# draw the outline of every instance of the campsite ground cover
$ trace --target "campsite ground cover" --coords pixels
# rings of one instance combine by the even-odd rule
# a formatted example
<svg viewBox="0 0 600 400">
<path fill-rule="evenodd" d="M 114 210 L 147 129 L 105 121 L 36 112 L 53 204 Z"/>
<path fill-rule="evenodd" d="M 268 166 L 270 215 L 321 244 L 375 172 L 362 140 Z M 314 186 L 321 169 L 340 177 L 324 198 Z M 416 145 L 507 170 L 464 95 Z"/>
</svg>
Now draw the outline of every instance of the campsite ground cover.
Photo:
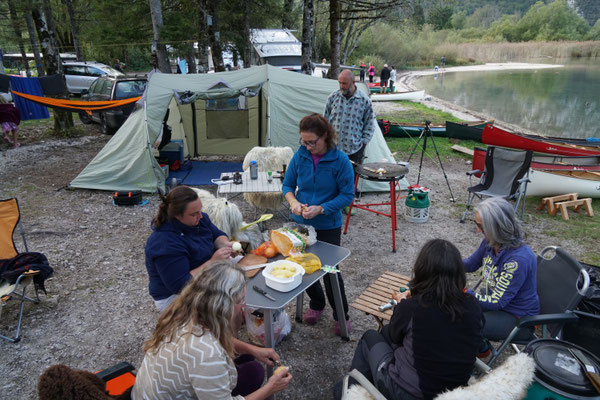
<svg viewBox="0 0 600 400">
<path fill-rule="evenodd" d="M 110 138 L 101 134 L 97 126 L 82 126 L 86 136 L 66 139 L 45 138 L 41 128 L 35 134 L 28 125 L 21 128 L 30 140 L 18 150 L 0 146 L 0 198 L 19 197 L 30 249 L 46 253 L 56 273 L 47 282 L 48 296 L 42 295 L 41 305 L 27 305 L 23 325 L 23 339 L 18 345 L 0 341 L 0 399 L 35 399 L 37 377 L 50 365 L 62 363 L 75 368 L 94 371 L 125 359 L 138 367 L 143 357 L 141 345 L 151 333 L 158 317 L 147 291 L 147 276 L 144 265 L 144 243 L 150 232 L 149 223 L 158 206 L 158 196 L 144 195 L 150 202 L 144 207 L 112 207 L 110 193 L 84 190 L 67 190 L 62 188 L 80 172 Z M 390 219 L 359 211 L 352 219 L 348 234 L 342 236 L 342 245 L 350 249 L 353 254 L 341 265 L 350 303 L 382 272 L 391 270 L 408 275 L 420 247 L 428 239 L 440 237 L 453 241 L 465 256 L 475 249 L 481 239 L 472 223 L 458 224 L 467 184 L 465 173 L 470 167 L 464 158 L 445 153 L 442 161 L 458 204 L 452 204 L 442 172 L 429 158 L 425 158 L 420 182 L 431 189 L 430 221 L 424 224 L 412 224 L 400 219 L 397 235 L 398 253 L 391 253 Z M 293 323 L 292 334 L 276 347 L 285 364 L 290 366 L 294 378 L 288 390 L 279 397 L 285 399 L 329 399 L 331 388 L 347 369 L 359 338 L 364 331 L 376 327 L 376 321 L 351 307 L 352 332 L 350 343 L 343 342 L 333 334 L 333 320 L 330 312 L 324 313 L 324 320 L 315 326 Z M 588 237 L 598 237 L 598 224 L 586 232 L 584 226 L 595 220 L 583 215 L 573 215 L 569 223 L 559 217 L 549 218 L 535 210 L 536 200 L 528 200 L 525 228 L 528 242 L 536 252 L 548 245 L 561 245 L 579 259 L 595 251 L 581 236 L 559 234 L 575 225 Z M 17 311 L 14 303 L 4 310 L 0 330 L 5 331 Z M 255 212 L 241 197 L 234 200 L 249 222 Z M 385 194 L 365 194 L 362 201 L 384 200 Z M 277 228 L 284 222 L 279 216 L 268 222 L 269 228 Z M 413 167 L 408 176 L 410 183 L 416 181 L 417 168 Z M 404 212 L 404 201 L 399 201 L 399 214 Z M 293 320 L 293 304 L 286 308 Z"/>
</svg>

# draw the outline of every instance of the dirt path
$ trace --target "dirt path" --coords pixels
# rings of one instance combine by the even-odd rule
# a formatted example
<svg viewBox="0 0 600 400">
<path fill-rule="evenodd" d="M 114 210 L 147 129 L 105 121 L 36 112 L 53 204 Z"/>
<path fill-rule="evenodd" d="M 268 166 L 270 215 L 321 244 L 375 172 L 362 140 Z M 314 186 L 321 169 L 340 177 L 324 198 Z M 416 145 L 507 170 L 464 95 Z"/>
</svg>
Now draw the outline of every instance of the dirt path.
<svg viewBox="0 0 600 400">
<path fill-rule="evenodd" d="M 158 316 L 147 290 L 148 279 L 144 264 L 144 244 L 150 233 L 150 222 L 157 208 L 157 196 L 144 195 L 150 202 L 142 207 L 112 207 L 110 192 L 61 189 L 80 172 L 108 140 L 93 126 L 84 137 L 24 144 L 20 149 L 5 149 L 0 152 L 0 198 L 18 197 L 22 210 L 22 220 L 28 235 L 30 249 L 46 253 L 55 272 L 46 284 L 48 295 L 42 295 L 42 304 L 26 306 L 23 322 L 23 339 L 18 345 L 0 341 L 0 399 L 36 399 L 37 377 L 50 365 L 62 363 L 74 368 L 94 371 L 125 360 L 139 367 L 143 356 L 141 349 L 143 341 L 151 334 Z M 342 245 L 350 249 L 353 254 L 341 265 L 350 303 L 375 279 L 387 269 L 409 275 L 419 247 L 428 239 L 440 237 L 453 241 L 466 257 L 481 241 L 473 223 L 459 224 L 458 221 L 468 182 L 465 173 L 469 168 L 465 159 L 452 157 L 442 160 L 458 205 L 449 201 L 449 192 L 440 169 L 427 158 L 423 167 L 421 183 L 431 188 L 430 221 L 424 224 L 412 224 L 400 219 L 397 233 L 398 253 L 391 253 L 390 219 L 359 211 L 352 219 L 348 234 L 342 237 Z M 330 397 L 330 390 L 348 368 L 357 341 L 365 330 L 376 327 L 375 320 L 351 307 L 352 334 L 350 342 L 343 342 L 333 334 L 333 321 L 329 306 L 322 322 L 315 326 L 293 323 L 292 334 L 276 347 L 286 365 L 290 365 L 294 378 L 288 390 L 279 399 L 322 399 Z M 560 240 L 547 234 L 558 229 L 562 221 L 557 220 L 526 225 L 527 239 L 536 252 L 551 244 L 561 244 L 578 258 L 582 251 L 574 241 Z M 13 322 L 17 309 L 14 303 L 5 308 L 0 328 L 5 333 L 9 322 Z M 249 221 L 255 213 L 241 197 L 234 200 Z M 363 201 L 385 200 L 386 194 L 363 196 Z M 278 216 L 269 222 L 269 228 L 277 228 L 284 222 Z M 415 181 L 417 170 L 412 170 L 408 176 L 410 182 Z M 404 200 L 399 200 L 399 214 L 404 213 Z M 294 320 L 293 303 L 287 309 Z M 528 213 L 535 213 L 531 204 Z"/>
</svg>

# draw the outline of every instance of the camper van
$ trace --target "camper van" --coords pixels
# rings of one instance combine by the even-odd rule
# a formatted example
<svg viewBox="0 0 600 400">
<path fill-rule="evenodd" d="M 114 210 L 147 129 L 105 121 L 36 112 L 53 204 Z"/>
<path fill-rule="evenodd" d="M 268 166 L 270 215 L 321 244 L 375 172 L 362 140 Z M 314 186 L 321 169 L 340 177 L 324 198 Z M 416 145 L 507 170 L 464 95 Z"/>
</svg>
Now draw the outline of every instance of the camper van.
<svg viewBox="0 0 600 400">
<path fill-rule="evenodd" d="M 257 65 L 268 64 L 297 72 L 301 72 L 301 62 L 302 54 L 301 43 L 288 29 L 252 29 L 250 38 L 252 46 L 251 53 L 251 65 Z"/>
</svg>

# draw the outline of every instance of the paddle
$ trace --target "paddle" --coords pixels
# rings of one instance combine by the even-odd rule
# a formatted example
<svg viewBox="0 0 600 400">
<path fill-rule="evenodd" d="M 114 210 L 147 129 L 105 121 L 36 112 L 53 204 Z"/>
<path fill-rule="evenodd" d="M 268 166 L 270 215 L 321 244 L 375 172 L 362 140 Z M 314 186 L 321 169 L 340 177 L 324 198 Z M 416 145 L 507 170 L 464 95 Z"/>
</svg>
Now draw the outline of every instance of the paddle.
<svg viewBox="0 0 600 400">
<path fill-rule="evenodd" d="M 273 216 L 273 214 L 263 214 L 255 221 L 247 224 L 240 228 L 240 231 L 242 231 L 253 225 L 266 221 L 272 218 Z"/>
</svg>

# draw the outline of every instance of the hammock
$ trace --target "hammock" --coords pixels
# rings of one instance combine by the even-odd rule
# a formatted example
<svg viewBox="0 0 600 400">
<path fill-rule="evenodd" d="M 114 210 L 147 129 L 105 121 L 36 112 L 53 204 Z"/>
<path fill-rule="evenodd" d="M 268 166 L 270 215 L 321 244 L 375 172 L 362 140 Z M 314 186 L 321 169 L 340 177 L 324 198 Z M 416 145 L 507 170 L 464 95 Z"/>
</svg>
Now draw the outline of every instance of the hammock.
<svg viewBox="0 0 600 400">
<path fill-rule="evenodd" d="M 10 91 L 15 95 L 19 96 L 25 99 L 48 107 L 77 112 L 84 111 L 91 116 L 92 111 L 113 109 L 137 102 L 142 97 L 140 96 L 123 100 L 103 101 L 84 101 L 76 100 L 58 99 L 32 95 L 14 91 Z"/>
</svg>

